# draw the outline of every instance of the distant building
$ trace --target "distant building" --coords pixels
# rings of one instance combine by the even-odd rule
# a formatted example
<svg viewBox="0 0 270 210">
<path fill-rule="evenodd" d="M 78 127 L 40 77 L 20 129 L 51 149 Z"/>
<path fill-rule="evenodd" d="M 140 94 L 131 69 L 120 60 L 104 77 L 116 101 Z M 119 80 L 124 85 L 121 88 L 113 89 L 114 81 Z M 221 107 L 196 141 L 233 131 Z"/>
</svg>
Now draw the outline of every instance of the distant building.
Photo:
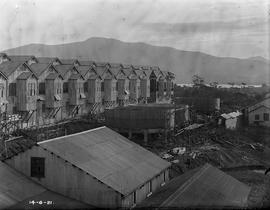
<svg viewBox="0 0 270 210">
<path fill-rule="evenodd" d="M 238 112 L 233 112 L 226 114 L 225 113 L 220 115 L 218 122 L 219 125 L 223 125 L 226 129 L 230 129 L 232 130 L 236 129 L 240 127 L 242 123 L 242 113 L 237 111 Z"/>
<path fill-rule="evenodd" d="M 169 181 L 169 168 L 171 164 L 108 128 L 104 127 L 94 129 L 41 142 L 40 142 L 29 149 L 5 160 L 6 163 L 20 172 L 48 189 L 71 198 L 99 207 L 132 207 L 139 203 L 159 188 L 164 184 Z"/>
<path fill-rule="evenodd" d="M 268 93 L 263 100 L 249 107 L 248 106 L 247 112 L 249 125 L 258 125 L 270 127 L 270 93 Z"/>
</svg>

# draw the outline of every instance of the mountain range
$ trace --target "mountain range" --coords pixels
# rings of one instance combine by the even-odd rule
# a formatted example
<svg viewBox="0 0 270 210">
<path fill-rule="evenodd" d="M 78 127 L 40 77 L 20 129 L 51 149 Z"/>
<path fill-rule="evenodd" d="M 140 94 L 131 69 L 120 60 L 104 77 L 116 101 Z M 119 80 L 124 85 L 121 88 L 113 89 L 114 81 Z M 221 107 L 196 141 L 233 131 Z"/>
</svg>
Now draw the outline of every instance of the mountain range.
<svg viewBox="0 0 270 210">
<path fill-rule="evenodd" d="M 239 83 L 256 84 L 269 83 L 270 79 L 269 73 L 270 69 L 270 62 L 266 59 L 260 56 L 243 59 L 228 57 L 217 57 L 200 52 L 184 51 L 169 47 L 154 46 L 144 43 L 128 43 L 113 39 L 101 38 L 94 37 L 81 42 L 76 42 L 56 45 L 32 44 L 6 50 L 4 52 L 10 55 L 24 55 L 47 56 L 51 56 L 61 58 L 76 58 L 80 60 L 88 59 L 101 62 L 113 62 L 138 65 L 154 65 L 166 70 L 173 72 L 176 76 L 176 82 L 180 83 L 191 82 L 193 74 L 197 74 L 205 79 L 206 82 L 210 82 L 229 83 L 227 82 Z"/>
</svg>

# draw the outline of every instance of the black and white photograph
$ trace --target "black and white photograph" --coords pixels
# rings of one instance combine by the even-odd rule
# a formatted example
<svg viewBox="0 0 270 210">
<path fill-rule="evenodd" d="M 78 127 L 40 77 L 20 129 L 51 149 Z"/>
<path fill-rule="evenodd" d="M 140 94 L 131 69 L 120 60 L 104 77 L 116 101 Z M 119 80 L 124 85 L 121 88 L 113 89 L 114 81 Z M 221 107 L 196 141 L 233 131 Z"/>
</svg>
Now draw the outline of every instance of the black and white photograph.
<svg viewBox="0 0 270 210">
<path fill-rule="evenodd" d="M 151 209 L 155 210 L 184 209 L 266 209 L 270 207 L 270 0 L 0 0 L 0 210 L 77 209 Z"/>
</svg>

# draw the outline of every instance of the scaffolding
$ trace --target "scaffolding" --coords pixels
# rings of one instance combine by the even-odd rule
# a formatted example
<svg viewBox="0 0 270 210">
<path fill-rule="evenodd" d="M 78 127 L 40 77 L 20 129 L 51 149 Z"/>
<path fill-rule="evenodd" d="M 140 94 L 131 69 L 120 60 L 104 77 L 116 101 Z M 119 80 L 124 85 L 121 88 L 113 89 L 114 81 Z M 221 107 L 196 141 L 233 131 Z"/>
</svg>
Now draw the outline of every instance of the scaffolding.
<svg viewBox="0 0 270 210">
<path fill-rule="evenodd" d="M 10 140 L 12 135 L 15 135 L 18 130 L 19 130 L 21 122 L 21 116 L 16 114 L 10 115 L 6 113 L 8 112 L 1 112 L 0 115 L 0 141 L 1 145 L 0 149 L 0 156 L 5 155 L 7 155 L 7 141 L 9 141 Z"/>
<path fill-rule="evenodd" d="M 0 114 L 0 135 L 1 139 L 5 139 L 9 137 L 9 136 L 15 132 L 20 128 L 21 120 L 21 116 L 17 114 L 14 114 L 10 115 L 5 112 Z"/>
</svg>

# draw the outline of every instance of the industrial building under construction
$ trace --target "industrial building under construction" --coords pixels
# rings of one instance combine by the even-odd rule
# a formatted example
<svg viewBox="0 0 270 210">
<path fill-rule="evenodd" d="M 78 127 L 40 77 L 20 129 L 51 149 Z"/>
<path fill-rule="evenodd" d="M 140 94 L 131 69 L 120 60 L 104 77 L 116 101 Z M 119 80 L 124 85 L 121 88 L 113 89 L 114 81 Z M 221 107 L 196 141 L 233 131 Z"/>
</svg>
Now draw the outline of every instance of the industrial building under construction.
<svg viewBox="0 0 270 210">
<path fill-rule="evenodd" d="M 111 109 L 120 106 L 126 106 L 132 104 L 163 103 L 170 103 L 172 100 L 174 74 L 168 71 L 165 71 L 156 66 L 141 66 L 116 63 L 102 62 L 95 62 L 90 60 L 62 59 L 54 57 L 38 57 L 26 55 L 24 56 L 19 55 L 17 56 L 0 53 L 0 60 L 0 132 L 2 137 L 11 133 L 20 128 L 40 127 L 46 125 L 50 125 L 65 120 L 87 115 L 94 115 L 103 113 L 105 109 Z"/>
</svg>

